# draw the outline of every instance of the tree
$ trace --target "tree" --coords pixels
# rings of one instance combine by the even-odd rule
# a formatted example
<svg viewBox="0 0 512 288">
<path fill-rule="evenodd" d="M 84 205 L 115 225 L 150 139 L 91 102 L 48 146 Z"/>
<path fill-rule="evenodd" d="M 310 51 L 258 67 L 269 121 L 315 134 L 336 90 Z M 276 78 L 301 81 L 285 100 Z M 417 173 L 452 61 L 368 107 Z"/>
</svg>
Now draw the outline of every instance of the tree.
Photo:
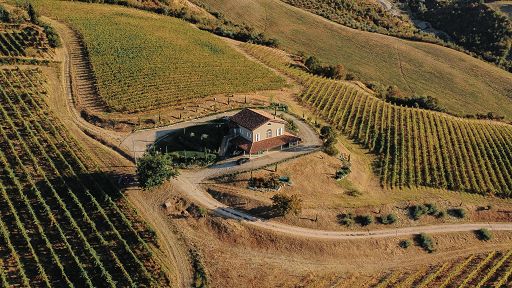
<svg viewBox="0 0 512 288">
<path fill-rule="evenodd" d="M 164 181 L 168 180 L 179 175 L 179 173 L 172 165 L 172 160 L 169 154 L 163 154 L 156 152 L 147 152 L 137 161 L 137 173 L 140 185 L 142 187 L 145 189 L 150 189 L 159 186 L 164 183 Z"/>
<path fill-rule="evenodd" d="M 329 155 L 334 156 L 338 154 L 339 152 L 335 146 L 337 143 L 337 136 L 338 136 L 335 130 L 330 126 L 323 126 L 320 131 L 320 137 L 323 141 L 324 147 L 324 152 L 328 154 Z"/>
<path fill-rule="evenodd" d="M 29 18 L 30 22 L 37 25 L 39 22 L 37 13 L 34 8 L 32 4 L 30 3 L 28 3 L 27 7 L 27 11 Z"/>
<path fill-rule="evenodd" d="M 309 56 L 305 61 L 304 63 L 305 65 L 311 73 L 315 73 L 316 70 L 321 66 L 320 62 L 318 58 L 314 56 Z"/>
<path fill-rule="evenodd" d="M 10 13 L 2 6 L 0 6 L 0 22 L 2 22 L 7 23 L 11 21 Z"/>
<path fill-rule="evenodd" d="M 291 213 L 297 215 L 301 212 L 302 208 L 302 204 L 303 200 L 297 195 L 292 195 L 290 196 L 282 194 L 275 194 L 271 199 L 273 203 L 272 207 L 276 214 L 281 216 L 285 216 Z"/>
</svg>

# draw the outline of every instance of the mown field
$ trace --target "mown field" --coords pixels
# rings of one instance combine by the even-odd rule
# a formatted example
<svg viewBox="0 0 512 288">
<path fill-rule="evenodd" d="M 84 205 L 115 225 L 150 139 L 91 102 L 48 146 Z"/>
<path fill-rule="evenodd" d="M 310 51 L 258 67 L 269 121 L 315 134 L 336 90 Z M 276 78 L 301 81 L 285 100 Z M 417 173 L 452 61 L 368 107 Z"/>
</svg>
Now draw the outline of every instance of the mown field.
<svg viewBox="0 0 512 288">
<path fill-rule="evenodd" d="M 450 111 L 461 114 L 472 114 L 493 111 L 512 120 L 512 85 L 512 74 L 489 64 L 471 57 L 466 54 L 432 44 L 408 41 L 379 34 L 360 31 L 348 28 L 326 20 L 320 17 L 293 7 L 277 0 L 202 0 L 197 2 L 203 2 L 223 13 L 229 18 L 245 22 L 264 32 L 269 36 L 278 38 L 284 49 L 294 52 L 301 51 L 315 55 L 332 64 L 342 63 L 349 70 L 366 80 L 378 81 L 384 84 L 397 86 L 407 94 L 416 94 L 433 96 L 439 99 L 441 104 Z"/>
<path fill-rule="evenodd" d="M 480 120 L 468 120 L 433 111 L 396 106 L 385 102 L 349 82 L 332 80 L 314 76 L 295 68 L 290 68 L 289 63 L 278 50 L 249 44 L 242 44 L 246 51 L 269 65 L 281 70 L 302 82 L 305 88 L 299 98 L 305 104 L 343 133 L 380 156 L 378 168 L 383 186 L 394 187 L 428 186 L 453 190 L 508 197 L 512 196 L 512 155 L 507 152 L 512 150 L 512 125 Z"/>
<path fill-rule="evenodd" d="M 140 222 L 118 188 L 98 168 L 92 159 L 51 113 L 44 99 L 47 93 L 44 87 L 46 81 L 39 68 L 2 68 L 0 75 L 0 182 L 0 287 L 161 287 L 169 284 L 159 265 L 153 258 L 149 242 L 156 240 L 149 231 L 146 225 Z"/>
<path fill-rule="evenodd" d="M 370 286 L 375 288 L 394 287 L 434 287 L 438 288 L 453 287 L 494 287 L 499 288 L 512 286 L 512 250 L 506 251 L 492 251 L 485 254 L 472 254 L 466 257 L 422 268 L 415 271 L 404 271 L 398 270 L 391 272 L 386 275 L 377 283 Z"/>
<path fill-rule="evenodd" d="M 69 23 L 82 34 L 87 45 L 98 86 L 100 95 L 113 110 L 123 112 L 134 112 L 161 108 L 215 94 L 255 91 L 281 88 L 285 82 L 266 68 L 250 61 L 228 46 L 225 42 L 209 33 L 198 30 L 184 21 L 147 12 L 110 5 L 38 0 L 33 2 L 41 13 Z"/>
</svg>

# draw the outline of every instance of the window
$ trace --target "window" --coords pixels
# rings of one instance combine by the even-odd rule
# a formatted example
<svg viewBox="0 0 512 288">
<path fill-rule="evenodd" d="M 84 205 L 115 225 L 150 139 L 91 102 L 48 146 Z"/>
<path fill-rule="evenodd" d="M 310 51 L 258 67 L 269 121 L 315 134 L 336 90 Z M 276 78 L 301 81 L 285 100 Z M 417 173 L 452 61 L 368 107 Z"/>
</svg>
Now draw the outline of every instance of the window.
<svg viewBox="0 0 512 288">
<path fill-rule="evenodd" d="M 273 137 L 272 136 L 272 130 L 270 129 L 268 129 L 266 133 L 266 137 L 269 138 Z"/>
<path fill-rule="evenodd" d="M 283 128 L 280 128 L 276 129 L 276 136 L 280 136 L 283 135 Z"/>
<path fill-rule="evenodd" d="M 260 135 L 261 134 L 257 133 L 255 135 L 255 139 L 256 143 L 258 141 L 260 141 Z"/>
</svg>

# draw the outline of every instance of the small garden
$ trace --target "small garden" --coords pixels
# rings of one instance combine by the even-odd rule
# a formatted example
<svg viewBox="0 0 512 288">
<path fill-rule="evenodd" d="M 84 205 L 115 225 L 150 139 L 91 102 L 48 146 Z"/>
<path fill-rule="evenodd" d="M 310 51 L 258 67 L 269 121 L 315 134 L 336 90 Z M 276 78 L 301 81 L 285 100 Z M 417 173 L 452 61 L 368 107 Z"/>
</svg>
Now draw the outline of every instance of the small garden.
<svg viewBox="0 0 512 288">
<path fill-rule="evenodd" d="M 184 168 L 192 166 L 206 166 L 215 163 L 218 159 L 218 155 L 223 137 L 228 134 L 229 130 L 227 119 L 217 119 L 212 121 L 178 130 L 171 133 L 158 140 L 155 144 L 155 150 L 168 154 L 172 157 L 174 164 L 179 167 Z"/>
</svg>

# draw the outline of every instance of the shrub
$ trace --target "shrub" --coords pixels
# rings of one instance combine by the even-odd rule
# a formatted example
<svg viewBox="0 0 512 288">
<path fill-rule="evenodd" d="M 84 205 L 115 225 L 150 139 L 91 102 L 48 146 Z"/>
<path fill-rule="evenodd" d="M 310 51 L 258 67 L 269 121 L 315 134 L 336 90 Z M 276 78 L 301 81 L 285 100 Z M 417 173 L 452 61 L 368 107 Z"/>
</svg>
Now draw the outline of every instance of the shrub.
<svg viewBox="0 0 512 288">
<path fill-rule="evenodd" d="M 379 222 L 386 225 L 395 223 L 397 220 L 397 219 L 396 215 L 392 214 L 390 214 L 383 216 L 379 217 Z"/>
<path fill-rule="evenodd" d="M 483 228 L 476 230 L 475 233 L 478 239 L 482 240 L 483 241 L 487 241 L 491 240 L 492 236 L 492 234 L 489 230 L 485 228 Z"/>
<path fill-rule="evenodd" d="M 422 233 L 417 235 L 416 234 L 415 240 L 418 245 L 419 246 L 429 253 L 431 253 L 435 251 L 436 250 L 434 241 L 433 240 L 430 236 L 424 233 Z"/>
<path fill-rule="evenodd" d="M 399 246 L 404 249 L 407 249 L 412 244 L 410 240 L 404 239 L 406 240 L 402 240 L 399 242 Z"/>
<path fill-rule="evenodd" d="M 342 214 L 338 215 L 338 220 L 341 225 L 350 226 L 352 226 L 354 224 L 354 220 L 352 214 L 350 213 L 346 214 Z"/>
<path fill-rule="evenodd" d="M 275 194 L 271 199 L 273 203 L 272 207 L 274 211 L 277 215 L 284 216 L 288 215 L 289 213 L 293 213 L 297 215 L 301 212 L 302 208 L 302 199 L 297 195 L 288 196 L 283 194 Z"/>
<path fill-rule="evenodd" d="M 371 216 L 367 215 L 360 215 L 355 218 L 355 222 L 356 222 L 362 226 L 367 226 L 373 223 L 373 218 Z"/>
<path fill-rule="evenodd" d="M 410 217 L 414 220 L 419 220 L 422 215 L 426 214 L 427 209 L 425 206 L 421 205 L 414 205 L 409 207 L 409 213 Z"/>
<path fill-rule="evenodd" d="M 414 220 L 418 220 L 424 215 L 430 215 L 435 217 L 440 218 L 444 217 L 444 212 L 439 210 L 435 204 L 431 203 L 426 203 L 428 204 L 420 205 L 414 205 L 409 207 L 409 213 L 410 217 Z"/>
<path fill-rule="evenodd" d="M 5 22 L 7 23 L 11 21 L 10 13 L 2 6 L 0 6 L 0 22 Z"/>
<path fill-rule="evenodd" d="M 460 219 L 465 218 L 466 214 L 465 210 L 461 208 L 453 208 L 448 210 L 448 214 L 452 216 Z"/>
</svg>

